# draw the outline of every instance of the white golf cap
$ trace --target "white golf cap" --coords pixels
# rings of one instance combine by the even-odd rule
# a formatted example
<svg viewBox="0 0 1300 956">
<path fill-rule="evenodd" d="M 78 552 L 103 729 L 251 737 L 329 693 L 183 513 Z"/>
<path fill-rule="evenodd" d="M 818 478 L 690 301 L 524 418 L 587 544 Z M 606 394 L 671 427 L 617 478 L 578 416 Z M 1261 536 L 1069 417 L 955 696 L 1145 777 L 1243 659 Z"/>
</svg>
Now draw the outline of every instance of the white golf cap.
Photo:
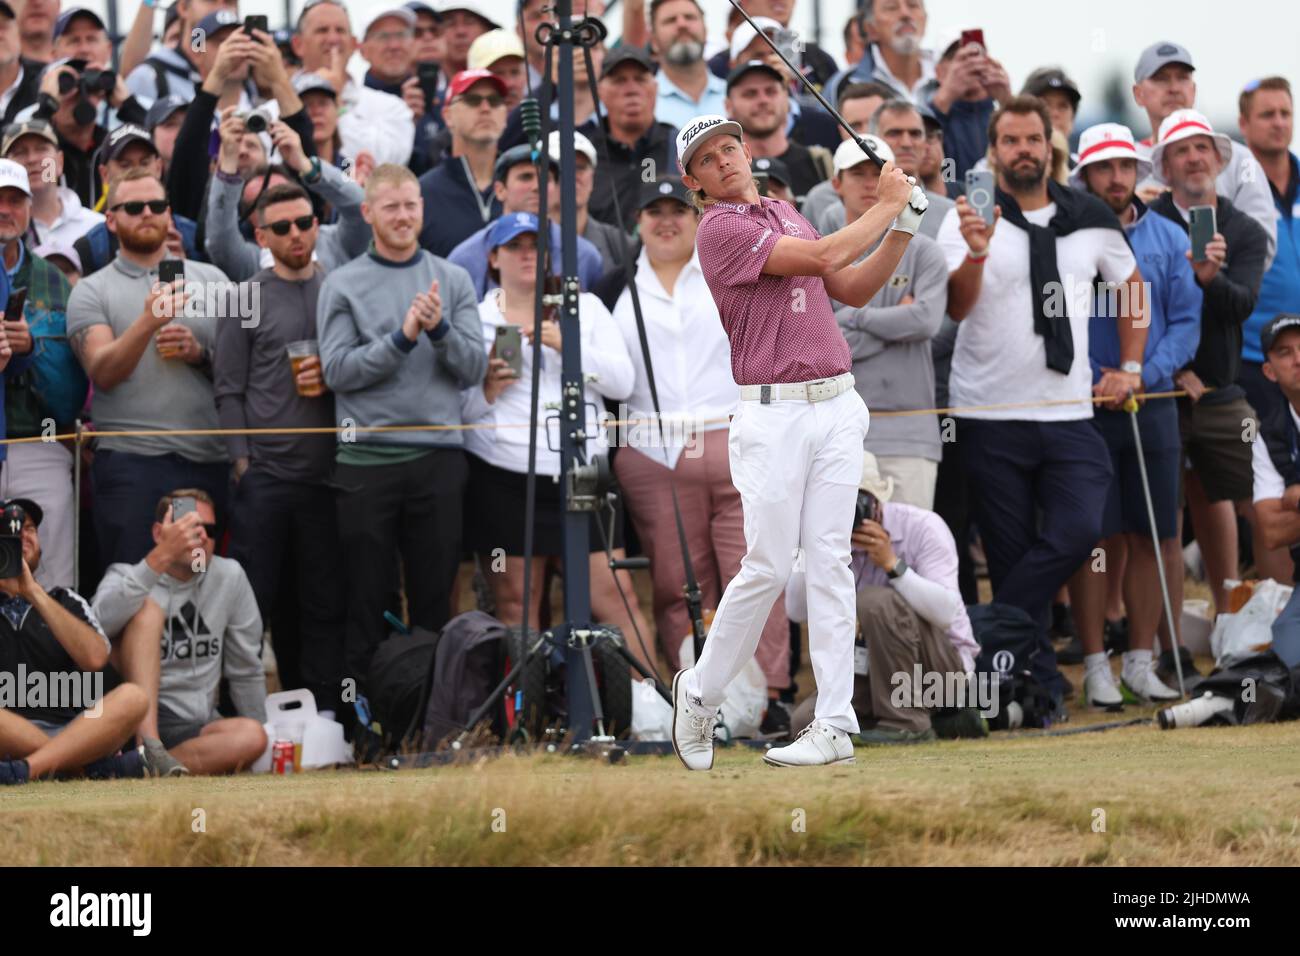
<svg viewBox="0 0 1300 956">
<path fill-rule="evenodd" d="M 697 116 L 684 126 L 679 132 L 676 140 L 679 166 L 682 172 L 686 172 L 691 158 L 697 149 L 706 141 L 716 135 L 727 134 L 743 139 L 743 127 L 737 122 L 715 114 Z"/>
<path fill-rule="evenodd" d="M 1082 171 L 1087 165 L 1112 159 L 1134 159 L 1137 163 L 1137 178 L 1140 183 L 1151 174 L 1152 162 L 1140 154 L 1131 130 L 1125 125 L 1113 123 L 1104 123 L 1090 127 L 1082 132 L 1079 141 L 1078 164 L 1069 177 L 1069 185 L 1075 188 L 1087 190 Z"/>
<path fill-rule="evenodd" d="M 1161 123 L 1156 142 L 1151 153 L 1151 162 L 1155 178 L 1163 183 L 1163 151 L 1169 144 L 1197 136 L 1210 136 L 1214 141 L 1222 163 L 1226 165 L 1232 161 L 1232 142 L 1227 135 L 1215 132 L 1208 119 L 1200 112 L 1190 109 L 1182 109 L 1174 112 Z"/>
<path fill-rule="evenodd" d="M 361 34 L 361 39 L 365 40 L 372 29 L 380 20 L 391 17 L 402 21 L 408 28 L 412 28 L 416 25 L 417 19 L 416 14 L 409 8 L 402 6 L 394 6 L 380 10 L 366 22 Z"/>
<path fill-rule="evenodd" d="M 739 24 L 733 32 L 730 48 L 730 62 L 735 63 L 743 52 L 758 37 L 758 32 L 747 20 Z M 754 23 L 765 33 L 780 32 L 785 28 L 778 22 L 770 17 L 752 17 Z"/>
<path fill-rule="evenodd" d="M 499 60 L 508 57 L 525 58 L 525 51 L 522 42 L 514 31 L 495 29 L 482 34 L 473 41 L 468 50 L 467 57 L 467 69 L 486 69 Z"/>
<path fill-rule="evenodd" d="M 582 133 L 574 131 L 574 148 L 577 153 L 586 156 L 593 168 L 597 165 L 597 156 L 595 148 L 591 141 Z M 552 161 L 560 163 L 560 134 L 558 130 L 551 130 L 548 141 L 548 152 Z"/>
<path fill-rule="evenodd" d="M 883 477 L 880 472 L 877 459 L 873 453 L 865 450 L 864 454 L 863 469 L 859 489 L 874 495 L 880 502 L 886 502 L 891 499 L 894 488 L 894 477 Z"/>
<path fill-rule="evenodd" d="M 25 167 L 10 159 L 0 159 L 0 189 L 10 187 L 18 189 L 28 196 L 32 195 L 27 171 Z"/>
<path fill-rule="evenodd" d="M 435 9 L 438 14 L 444 16 L 452 11 L 461 10 L 469 12 L 476 15 L 489 24 L 492 29 L 499 29 L 502 25 L 498 23 L 492 14 L 488 12 L 487 5 L 479 0 L 444 0 L 435 5 Z"/>
<path fill-rule="evenodd" d="M 870 159 L 866 152 L 853 140 L 845 140 L 837 147 L 833 160 L 833 168 L 835 175 Z M 890 146 L 882 140 L 872 134 L 867 134 L 862 137 L 881 160 L 888 162 L 893 162 L 895 158 Z"/>
</svg>

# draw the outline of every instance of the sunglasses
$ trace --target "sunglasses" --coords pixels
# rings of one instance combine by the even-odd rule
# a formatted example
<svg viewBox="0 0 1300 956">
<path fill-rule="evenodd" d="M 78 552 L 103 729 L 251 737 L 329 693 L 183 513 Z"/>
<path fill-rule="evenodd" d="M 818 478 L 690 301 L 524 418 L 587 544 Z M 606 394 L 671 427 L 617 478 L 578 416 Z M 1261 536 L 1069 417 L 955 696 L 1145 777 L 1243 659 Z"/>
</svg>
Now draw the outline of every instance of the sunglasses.
<svg viewBox="0 0 1300 956">
<path fill-rule="evenodd" d="M 498 93 L 486 94 L 465 93 L 460 96 L 457 99 L 473 108 L 477 108 L 485 102 L 491 107 L 495 108 L 504 105 L 504 98 Z"/>
<path fill-rule="evenodd" d="M 168 210 L 170 203 L 165 199 L 146 201 L 129 201 L 118 203 L 109 208 L 111 212 L 121 210 L 132 216 L 139 216 L 147 206 L 149 211 L 157 216 Z"/>
<path fill-rule="evenodd" d="M 296 226 L 299 231 L 304 233 L 312 228 L 316 222 L 316 217 L 312 214 L 291 219 L 281 220 L 267 224 L 265 228 L 269 229 L 276 235 L 282 237 L 288 235 L 292 226 Z"/>
</svg>

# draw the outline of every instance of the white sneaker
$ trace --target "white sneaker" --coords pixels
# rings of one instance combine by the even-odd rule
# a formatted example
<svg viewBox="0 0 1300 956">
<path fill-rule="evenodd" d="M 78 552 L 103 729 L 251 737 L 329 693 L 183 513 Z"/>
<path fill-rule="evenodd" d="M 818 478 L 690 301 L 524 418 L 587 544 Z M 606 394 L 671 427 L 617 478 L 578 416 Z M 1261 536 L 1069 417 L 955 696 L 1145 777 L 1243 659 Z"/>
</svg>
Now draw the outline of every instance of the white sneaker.
<svg viewBox="0 0 1300 956">
<path fill-rule="evenodd" d="M 711 770 L 714 760 L 714 730 L 717 719 L 717 711 L 709 711 L 699 698 L 687 697 L 683 676 L 687 671 L 683 669 L 674 676 L 672 687 L 673 709 L 673 722 L 672 741 L 674 750 L 688 770 Z"/>
<path fill-rule="evenodd" d="M 1165 685 L 1156 675 L 1154 660 L 1147 667 L 1134 671 L 1125 671 L 1122 675 L 1122 688 L 1138 703 L 1161 703 L 1177 701 L 1181 699 L 1179 692 Z"/>
<path fill-rule="evenodd" d="M 789 767 L 855 763 L 854 750 L 851 735 L 846 732 L 814 720 L 800 734 L 792 744 L 770 750 L 763 756 L 766 763 L 776 766 Z"/>
<path fill-rule="evenodd" d="M 1124 699 L 1115 679 L 1109 664 L 1091 669 L 1085 675 L 1084 690 L 1086 703 L 1092 708 L 1115 712 L 1122 711 Z"/>
</svg>

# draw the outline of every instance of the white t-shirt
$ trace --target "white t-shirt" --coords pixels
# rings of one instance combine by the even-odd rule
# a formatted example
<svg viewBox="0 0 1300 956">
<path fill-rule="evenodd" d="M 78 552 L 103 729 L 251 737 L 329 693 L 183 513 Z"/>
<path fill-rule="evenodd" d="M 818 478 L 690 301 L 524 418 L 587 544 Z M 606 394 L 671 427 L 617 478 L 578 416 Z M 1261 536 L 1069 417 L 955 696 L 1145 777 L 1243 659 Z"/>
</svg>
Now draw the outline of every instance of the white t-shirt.
<svg viewBox="0 0 1300 956">
<path fill-rule="evenodd" d="M 1064 375 L 1047 367 L 1044 338 L 1034 332 L 1034 301 L 1031 287 L 1028 232 L 1003 219 L 995 231 L 985 263 L 980 296 L 966 318 L 959 323 L 950 376 L 950 405 L 968 406 L 1072 400 L 1075 404 L 962 413 L 966 417 L 990 420 L 1062 421 L 1092 418 L 1088 328 L 1093 302 L 1093 280 L 1099 273 L 1105 281 L 1115 283 L 1129 279 L 1137 265 L 1121 230 L 1098 228 L 1080 229 L 1057 239 L 1057 261 L 1063 287 L 1052 301 L 1059 302 L 1069 316 L 1075 356 L 1070 372 Z M 946 215 L 937 237 L 951 273 L 960 267 L 968 252 L 955 206 Z M 1026 221 L 1046 227 L 1057 211 L 1054 202 L 1044 208 L 1024 213 Z"/>
<path fill-rule="evenodd" d="M 1257 435 L 1252 447 L 1253 485 L 1253 502 L 1257 503 L 1263 500 L 1282 499 L 1287 485 L 1272 461 L 1266 443 L 1262 435 Z M 1296 427 L 1300 430 L 1300 418 L 1292 405 L 1289 410 Z"/>
</svg>

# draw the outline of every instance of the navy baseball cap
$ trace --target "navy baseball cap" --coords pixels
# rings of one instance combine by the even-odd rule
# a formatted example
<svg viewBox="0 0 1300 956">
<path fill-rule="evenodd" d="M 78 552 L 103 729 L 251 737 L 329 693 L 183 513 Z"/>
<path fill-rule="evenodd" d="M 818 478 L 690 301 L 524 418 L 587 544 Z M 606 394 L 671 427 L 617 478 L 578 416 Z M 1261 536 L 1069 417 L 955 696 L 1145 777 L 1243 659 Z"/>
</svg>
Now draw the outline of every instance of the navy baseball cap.
<svg viewBox="0 0 1300 956">
<path fill-rule="evenodd" d="M 637 210 L 644 209 L 662 199 L 673 199 L 689 207 L 693 207 L 688 191 L 680 179 L 676 177 L 663 177 L 657 181 L 646 183 L 641 188 Z"/>
<path fill-rule="evenodd" d="M 198 22 L 197 27 L 203 37 L 213 37 L 227 28 L 238 28 L 242 26 L 242 21 L 238 14 L 227 8 L 220 8 L 207 15 Z"/>
<path fill-rule="evenodd" d="M 27 498 L 14 498 L 0 503 L 0 511 L 11 505 L 19 506 L 27 516 L 31 518 L 38 528 L 43 519 L 43 509 L 35 502 Z"/>
<path fill-rule="evenodd" d="M 169 95 L 158 99 L 151 105 L 146 115 L 145 126 L 151 133 L 159 125 L 178 111 L 186 109 L 190 103 L 177 95 Z"/>
<path fill-rule="evenodd" d="M 780 158 L 761 157 L 754 159 L 751 172 L 767 174 L 771 180 L 776 180 L 789 189 L 794 189 L 788 167 Z"/>
<path fill-rule="evenodd" d="M 537 234 L 539 227 L 538 217 L 534 214 L 527 212 L 517 212 L 501 216 L 490 228 L 488 234 L 488 249 L 494 249 L 525 233 Z"/>
<path fill-rule="evenodd" d="M 61 36 L 76 17 L 82 16 L 90 18 L 98 29 L 108 32 L 104 22 L 96 13 L 88 9 L 80 7 L 72 7 L 60 14 L 53 29 L 52 39 L 56 40 Z"/>
<path fill-rule="evenodd" d="M 754 71 L 762 71 L 769 74 L 784 85 L 785 78 L 781 72 L 765 61 L 759 60 L 749 60 L 736 66 L 726 77 L 726 88 L 728 92 L 745 76 Z"/>
<path fill-rule="evenodd" d="M 1289 328 L 1300 328 L 1300 314 L 1292 313 L 1279 313 L 1265 325 L 1261 333 L 1261 350 L 1266 357 L 1280 333 Z"/>
<path fill-rule="evenodd" d="M 504 182 L 510 169 L 517 165 L 533 162 L 532 149 L 528 144 L 519 144 L 505 151 L 498 157 L 494 169 L 494 179 Z M 552 168 L 558 170 L 559 164 L 555 157 L 548 157 Z"/>
</svg>

